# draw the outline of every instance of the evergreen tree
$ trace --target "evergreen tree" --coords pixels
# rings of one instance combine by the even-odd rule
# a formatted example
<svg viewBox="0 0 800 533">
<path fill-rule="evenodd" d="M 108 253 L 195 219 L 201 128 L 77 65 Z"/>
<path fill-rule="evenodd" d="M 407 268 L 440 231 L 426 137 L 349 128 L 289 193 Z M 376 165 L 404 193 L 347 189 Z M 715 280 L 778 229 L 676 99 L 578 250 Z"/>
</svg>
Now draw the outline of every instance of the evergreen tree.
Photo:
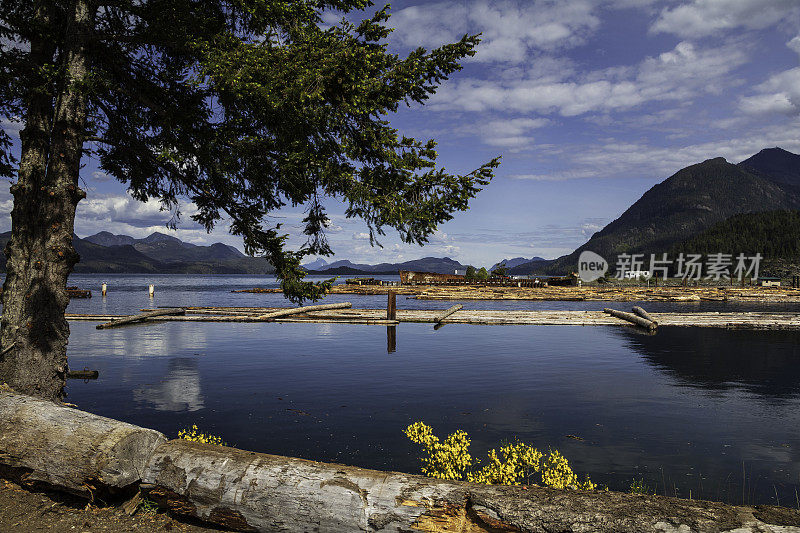
<svg viewBox="0 0 800 533">
<path fill-rule="evenodd" d="M 19 162 L 9 155 L 10 138 L 0 131 L 0 174 L 13 177 L 12 237 L 6 248 L 7 273 L 3 294 L 0 379 L 18 390 L 48 398 L 61 399 L 67 365 L 66 280 L 78 258 L 71 243 L 76 205 L 86 195 L 79 187 L 79 171 L 85 158 L 94 157 L 102 170 L 128 186 L 137 200 L 157 199 L 176 214 L 180 197 L 190 199 L 198 208 L 191 218 L 209 230 L 220 220 L 229 219 L 232 233 L 242 236 L 247 253 L 266 256 L 275 267 L 285 295 L 296 302 L 321 297 L 330 285 L 305 282 L 299 264 L 305 254 L 331 254 L 325 235 L 327 217 L 323 200 L 330 196 L 346 203 L 346 216 L 365 220 L 373 241 L 388 227 L 395 228 L 404 242 L 423 244 L 439 224 L 451 218 L 491 179 L 496 159 L 465 175 L 453 175 L 435 166 L 435 141 L 420 141 L 400 135 L 386 119 L 403 104 L 421 103 L 473 53 L 479 37 L 473 35 L 431 51 L 420 48 L 402 58 L 386 50 L 388 12 L 385 7 L 358 25 L 343 21 L 331 27 L 321 23 L 324 9 L 348 12 L 372 6 L 369 0 L 233 0 L 3 0 L 0 4 L 0 116 L 24 122 Z M 304 233 L 309 240 L 301 250 L 285 250 L 286 234 L 279 223 L 264 222 L 269 214 L 286 206 L 305 206 Z"/>
</svg>

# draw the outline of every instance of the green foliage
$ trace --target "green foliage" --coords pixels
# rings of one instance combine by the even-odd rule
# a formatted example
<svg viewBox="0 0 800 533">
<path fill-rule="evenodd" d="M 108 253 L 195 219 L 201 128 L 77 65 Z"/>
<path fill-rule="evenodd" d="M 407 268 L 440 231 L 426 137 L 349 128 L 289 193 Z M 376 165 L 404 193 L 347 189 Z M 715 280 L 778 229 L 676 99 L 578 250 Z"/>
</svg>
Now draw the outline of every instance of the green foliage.
<svg viewBox="0 0 800 533">
<path fill-rule="evenodd" d="M 136 509 L 138 511 L 140 511 L 146 514 L 155 514 L 158 512 L 159 508 L 157 503 L 147 498 L 142 497 Z"/>
<path fill-rule="evenodd" d="M 140 2 L 125 0 L 106 5 L 88 2 L 91 23 L 78 32 L 68 23 L 74 3 L 4 0 L 0 5 L 0 116 L 7 119 L 24 118 L 34 93 L 52 105 L 68 90 L 77 90 L 88 105 L 88 122 L 83 142 L 88 154 L 98 159 L 101 170 L 127 185 L 137 200 L 157 199 L 178 218 L 178 199 L 187 197 L 197 207 L 191 218 L 209 230 L 226 218 L 233 234 L 242 235 L 247 253 L 266 256 L 275 268 L 285 295 L 293 301 L 321 298 L 332 282 L 306 282 L 299 262 L 308 254 L 331 255 L 324 231 L 330 222 L 324 205 L 327 197 L 345 203 L 347 216 L 366 221 L 372 243 L 390 227 L 398 231 L 403 242 L 424 244 L 440 223 L 450 220 L 453 212 L 467 210 L 468 202 L 490 181 L 500 160 L 494 159 L 463 175 L 451 174 L 436 166 L 436 142 L 403 137 L 387 120 L 402 105 L 421 104 L 473 54 L 480 39 L 475 34 L 433 50 L 417 49 L 404 58 L 387 51 L 386 39 L 390 32 L 388 6 L 356 25 L 343 20 L 332 26 L 321 23 L 324 9 L 344 14 L 372 6 L 369 0 L 268 0 Z M 303 232 L 307 240 L 299 250 L 286 250 L 287 232 L 268 217 L 284 206 L 306 207 Z M 63 56 L 74 50 L 87 55 L 88 76 L 79 86 L 66 79 Z M 15 163 L 8 154 L 9 136 L 0 129 L 0 176 L 13 176 Z"/>
<path fill-rule="evenodd" d="M 422 445 L 425 454 L 421 459 L 423 473 L 430 477 L 451 480 L 464 480 L 476 483 L 518 485 L 524 480 L 529 479 L 535 474 L 539 474 L 542 483 L 551 487 L 561 489 L 570 488 L 584 490 L 593 490 L 597 487 L 587 476 L 584 482 L 580 482 L 567 461 L 557 450 L 543 454 L 529 445 L 521 442 L 508 443 L 501 446 L 499 452 L 496 448 L 489 451 L 486 462 L 481 468 L 475 469 L 480 461 L 474 461 L 469 452 L 471 442 L 466 432 L 458 430 L 450 435 L 442 442 L 433 432 L 432 428 L 422 422 L 417 422 L 408 426 L 404 433 L 413 442 Z"/>
<path fill-rule="evenodd" d="M 476 278 L 476 270 L 473 265 L 469 265 L 466 270 L 465 277 L 466 280 L 475 280 Z"/>
<path fill-rule="evenodd" d="M 476 274 L 476 279 L 481 280 L 485 280 L 489 278 L 489 274 L 486 268 L 485 267 L 481 267 L 481 268 Z"/>
</svg>

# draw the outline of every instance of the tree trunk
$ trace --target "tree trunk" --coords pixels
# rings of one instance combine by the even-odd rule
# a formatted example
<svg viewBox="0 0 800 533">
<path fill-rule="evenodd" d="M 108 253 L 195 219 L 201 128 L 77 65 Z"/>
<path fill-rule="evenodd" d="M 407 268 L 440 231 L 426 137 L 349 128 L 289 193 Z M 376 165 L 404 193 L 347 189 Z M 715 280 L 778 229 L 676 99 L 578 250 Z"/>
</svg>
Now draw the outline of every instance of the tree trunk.
<svg viewBox="0 0 800 533">
<path fill-rule="evenodd" d="M 69 329 L 64 313 L 69 300 L 66 289 L 67 278 L 79 258 L 72 245 L 76 205 L 86 194 L 77 187 L 86 121 L 86 100 L 83 87 L 87 72 L 86 41 L 94 14 L 86 0 L 76 0 L 68 21 L 62 53 L 62 80 L 54 98 L 47 79 L 41 78 L 41 85 L 32 87 L 27 102 L 26 125 L 21 134 L 22 149 L 17 182 L 10 189 L 14 199 L 11 239 L 6 247 L 7 272 L 3 293 L 3 318 L 0 339 L 4 348 L 13 347 L 0 361 L 0 381 L 21 392 L 53 400 L 63 399 L 67 366 L 66 353 Z M 30 56 L 33 64 L 42 67 L 52 63 L 55 47 L 51 37 L 43 35 L 32 39 Z M 38 22 L 47 28 L 49 16 L 43 2 L 37 12 Z"/>
</svg>

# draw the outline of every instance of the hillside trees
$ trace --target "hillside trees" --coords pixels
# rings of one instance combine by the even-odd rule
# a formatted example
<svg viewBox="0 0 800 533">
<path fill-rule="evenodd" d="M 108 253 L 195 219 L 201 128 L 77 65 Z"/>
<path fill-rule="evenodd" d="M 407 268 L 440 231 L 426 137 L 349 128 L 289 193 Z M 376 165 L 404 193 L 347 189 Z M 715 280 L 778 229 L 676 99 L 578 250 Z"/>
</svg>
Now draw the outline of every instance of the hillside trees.
<svg viewBox="0 0 800 533">
<path fill-rule="evenodd" d="M 0 113 L 4 119 L 24 122 L 19 161 L 12 159 L 8 134 L 0 131 L 0 175 L 17 178 L 13 184 L 12 237 L 5 249 L 8 270 L 3 292 L 0 379 L 20 391 L 52 399 L 62 398 L 67 361 L 66 280 L 78 258 L 71 243 L 76 206 L 86 194 L 78 187 L 81 163 L 93 156 L 102 170 L 127 185 L 137 200 L 158 199 L 165 208 L 176 211 L 181 197 L 191 200 L 198 210 L 190 217 L 208 229 L 224 219 L 243 240 L 248 253 L 266 256 L 275 267 L 286 296 L 297 302 L 322 296 L 328 286 L 305 282 L 299 264 L 304 254 L 327 254 L 325 197 L 333 197 L 346 204 L 346 216 L 364 219 L 373 238 L 394 227 L 405 242 L 423 244 L 440 223 L 453 217 L 491 178 L 498 161 L 494 160 L 460 176 L 436 167 L 436 143 L 401 136 L 386 119 L 403 104 L 421 103 L 473 53 L 479 37 L 473 35 L 431 51 L 416 49 L 404 58 L 388 52 L 386 45 L 388 12 L 384 8 L 357 25 L 344 21 L 332 26 L 322 24 L 322 10 L 354 11 L 371 6 L 369 0 L 232 0 L 4 0 L 0 5 Z M 281 225 L 265 218 L 286 205 L 306 207 L 303 232 L 309 241 L 300 250 L 289 251 Z"/>
</svg>

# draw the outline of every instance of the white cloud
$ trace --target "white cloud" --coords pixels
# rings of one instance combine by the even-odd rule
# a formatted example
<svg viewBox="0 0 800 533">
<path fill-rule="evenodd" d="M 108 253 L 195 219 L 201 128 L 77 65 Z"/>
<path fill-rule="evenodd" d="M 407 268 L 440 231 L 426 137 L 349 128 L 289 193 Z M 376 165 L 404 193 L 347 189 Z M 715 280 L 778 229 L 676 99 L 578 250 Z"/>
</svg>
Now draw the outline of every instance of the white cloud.
<svg viewBox="0 0 800 533">
<path fill-rule="evenodd" d="M 3 117 L 0 121 L 0 128 L 2 128 L 8 136 L 15 139 L 19 139 L 20 131 L 24 128 L 24 124 L 20 117 Z"/>
<path fill-rule="evenodd" d="M 474 60 L 487 62 L 520 63 L 528 59 L 531 52 L 576 46 L 583 43 L 588 35 L 599 26 L 600 21 L 594 12 L 598 4 L 587 0 L 572 0 L 568 2 L 552 0 L 520 3 L 505 1 L 472 0 L 465 2 L 451 0 L 408 7 L 395 12 L 389 22 L 396 28 L 392 38 L 409 47 L 423 46 L 430 48 L 455 41 L 465 34 L 482 33 L 482 41 Z"/>
<path fill-rule="evenodd" d="M 799 35 L 790 40 L 787 44 L 787 46 L 794 51 L 799 55 L 800 55 L 800 35 Z"/>
<path fill-rule="evenodd" d="M 564 116 L 574 116 L 592 112 L 604 112 L 626 110 L 651 101 L 686 101 L 699 94 L 720 92 L 720 88 L 731 83 L 728 79 L 733 71 L 746 62 L 747 57 L 741 44 L 729 44 L 714 48 L 700 49 L 688 42 L 681 42 L 672 50 L 644 60 L 635 68 L 616 68 L 590 72 L 572 81 L 544 81 L 534 78 L 525 78 L 513 80 L 491 80 L 465 79 L 445 84 L 429 101 L 434 109 L 476 111 L 497 110 L 518 112 L 559 113 Z"/>
<path fill-rule="evenodd" d="M 798 0 L 696 0 L 671 8 L 664 8 L 650 30 L 655 33 L 670 33 L 686 38 L 695 38 L 715 34 L 721 31 L 737 28 L 756 29 L 764 29 L 792 16 L 796 16 L 798 11 Z"/>
<path fill-rule="evenodd" d="M 111 176 L 103 172 L 99 171 L 95 171 L 93 172 L 92 173 L 92 177 L 93 181 L 102 182 L 107 182 L 111 180 L 112 178 Z"/>
<path fill-rule="evenodd" d="M 740 98 L 740 106 L 744 112 L 757 114 L 769 113 L 800 114 L 800 67 L 773 75 L 765 82 L 755 88 L 760 94 Z"/>
<path fill-rule="evenodd" d="M 680 146 L 655 146 L 643 143 L 609 140 L 604 143 L 583 147 L 565 146 L 560 148 L 565 155 L 569 153 L 574 169 L 564 173 L 572 172 L 576 177 L 593 178 L 634 177 L 663 180 L 682 168 L 715 157 L 723 157 L 733 163 L 738 163 L 765 148 L 777 146 L 796 153 L 800 153 L 800 125 L 791 126 L 779 125 L 761 129 L 754 129 L 743 132 L 742 136 L 703 143 Z"/>
<path fill-rule="evenodd" d="M 154 225 L 166 225 L 173 217 L 173 212 L 161 210 L 161 204 L 154 199 L 147 202 L 140 202 L 127 195 L 106 195 L 87 199 L 79 203 L 76 216 L 85 220 L 101 220 L 119 223 L 124 223 L 136 227 L 150 227 Z M 182 221 L 196 210 L 192 204 L 181 204 Z"/>
<path fill-rule="evenodd" d="M 479 127 L 480 134 L 486 144 L 493 146 L 506 147 L 512 149 L 518 148 L 532 143 L 534 139 L 527 133 L 532 130 L 544 127 L 550 123 L 549 119 L 541 118 L 514 118 L 512 119 L 496 120 L 490 121 L 484 125 Z"/>
<path fill-rule="evenodd" d="M 352 239 L 358 241 L 369 241 L 370 237 L 369 233 L 365 232 L 357 232 L 352 234 Z"/>
</svg>

